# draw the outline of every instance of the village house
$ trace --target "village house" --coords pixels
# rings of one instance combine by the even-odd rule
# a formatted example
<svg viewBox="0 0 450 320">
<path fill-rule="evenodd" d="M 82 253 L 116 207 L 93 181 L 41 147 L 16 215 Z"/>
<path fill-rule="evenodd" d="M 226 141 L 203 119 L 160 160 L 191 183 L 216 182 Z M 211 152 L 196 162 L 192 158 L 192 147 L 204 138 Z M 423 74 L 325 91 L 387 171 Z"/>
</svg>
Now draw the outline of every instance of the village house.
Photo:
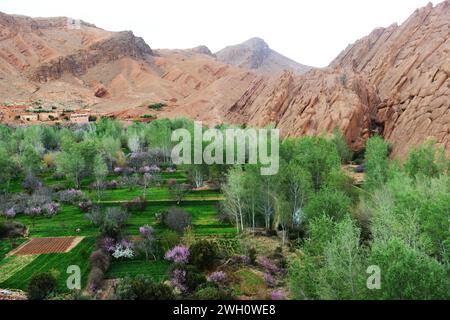
<svg viewBox="0 0 450 320">
<path fill-rule="evenodd" d="M 40 113 L 38 116 L 39 120 L 42 121 L 55 121 L 53 120 L 58 119 L 59 115 L 56 113 Z"/>
<path fill-rule="evenodd" d="M 89 123 L 89 115 L 87 114 L 72 114 L 70 117 L 70 121 L 73 123 L 80 124 L 84 124 Z"/>
<path fill-rule="evenodd" d="M 35 122 L 39 120 L 39 118 L 37 114 L 21 114 L 20 116 L 20 120 L 28 122 Z"/>
</svg>

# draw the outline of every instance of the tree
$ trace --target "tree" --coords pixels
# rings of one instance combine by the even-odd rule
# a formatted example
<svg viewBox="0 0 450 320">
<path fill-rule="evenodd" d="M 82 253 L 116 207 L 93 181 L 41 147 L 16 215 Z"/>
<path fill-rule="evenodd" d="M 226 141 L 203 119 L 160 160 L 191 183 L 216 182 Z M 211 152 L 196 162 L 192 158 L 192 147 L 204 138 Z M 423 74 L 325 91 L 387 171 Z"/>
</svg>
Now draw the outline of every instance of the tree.
<svg viewBox="0 0 450 320">
<path fill-rule="evenodd" d="M 101 191 L 103 188 L 103 184 L 105 179 L 108 174 L 108 169 L 103 157 L 100 153 L 95 157 L 94 161 L 93 172 L 96 179 L 96 183 L 95 185 L 97 192 L 97 197 L 100 201 Z"/>
<path fill-rule="evenodd" d="M 175 183 L 169 185 L 169 190 L 170 194 L 176 202 L 178 206 L 181 202 L 190 191 L 190 185 L 183 183 L 179 183 L 175 181 Z"/>
<path fill-rule="evenodd" d="M 67 150 L 61 152 L 57 155 L 56 160 L 57 171 L 65 176 L 73 182 L 76 188 L 80 188 L 82 176 L 84 171 L 86 167 L 86 163 L 79 150 L 75 145 Z"/>
<path fill-rule="evenodd" d="M 155 261 L 156 260 L 155 251 L 156 250 L 155 245 L 155 240 L 154 230 L 151 226 L 147 225 L 146 225 L 139 228 L 140 235 L 142 236 L 143 240 L 139 241 L 136 245 L 137 250 L 138 250 L 145 254 L 146 260 L 148 260 L 151 255 Z"/>
<path fill-rule="evenodd" d="M 192 218 L 190 214 L 189 214 L 181 208 L 173 207 L 168 210 L 168 212 L 164 213 L 162 218 L 162 222 L 168 227 L 172 230 L 176 231 L 179 234 L 183 234 L 184 230 L 189 226 L 190 226 L 192 222 Z"/>
<path fill-rule="evenodd" d="M 245 199 L 244 178 L 244 174 L 240 166 L 235 166 L 228 172 L 227 181 L 226 185 L 223 188 L 223 192 L 225 197 L 224 206 L 226 212 L 234 218 L 236 224 L 236 228 L 238 233 L 244 230 L 244 223 Z"/>
<path fill-rule="evenodd" d="M 331 141 L 321 137 L 302 137 L 297 140 L 293 152 L 293 160 L 296 161 L 299 165 L 310 173 L 312 179 L 312 183 L 314 191 L 318 192 L 322 187 L 328 174 L 333 170 L 340 167 L 340 159 L 335 146 Z"/>
<path fill-rule="evenodd" d="M 43 300 L 47 298 L 52 294 L 56 293 L 57 283 L 56 278 L 52 274 L 48 273 L 35 273 L 32 277 L 29 283 L 28 288 L 27 295 L 29 300 Z"/>
<path fill-rule="evenodd" d="M 412 178 L 416 178 L 419 175 L 423 175 L 430 178 L 437 177 L 443 174 L 446 169 L 446 164 L 445 153 L 443 148 L 437 148 L 434 141 L 430 140 L 418 148 L 410 151 L 408 158 L 405 164 L 405 170 Z"/>
<path fill-rule="evenodd" d="M 9 188 L 9 184 L 14 174 L 14 168 L 13 164 L 12 159 L 4 146 L 0 144 L 0 184 L 5 184 L 6 186 L 6 190 L 10 189 Z"/>
<path fill-rule="evenodd" d="M 143 198 L 146 199 L 147 195 L 147 189 L 151 186 L 155 179 L 154 179 L 153 175 L 147 172 L 145 173 L 144 174 L 142 179 L 143 193 Z"/>
<path fill-rule="evenodd" d="M 380 136 L 376 136 L 369 139 L 367 143 L 365 167 L 366 177 L 366 184 L 368 188 L 375 188 L 379 187 L 387 181 L 388 177 L 388 171 L 389 165 L 388 160 L 389 150 L 389 146 Z"/>
<path fill-rule="evenodd" d="M 292 163 L 281 165 L 281 176 L 280 193 L 285 196 L 286 202 L 287 200 L 288 209 L 291 215 L 292 222 L 297 226 L 301 225 L 304 219 L 304 209 L 312 193 L 312 181 L 310 173 L 298 165 L 298 163 L 292 162 Z"/>
<path fill-rule="evenodd" d="M 26 175 L 34 175 L 40 170 L 41 166 L 41 159 L 39 155 L 35 150 L 32 145 L 28 144 L 26 144 L 23 151 L 22 150 L 21 159 L 21 165 Z"/>
<path fill-rule="evenodd" d="M 352 153 L 342 132 L 340 129 L 336 128 L 333 132 L 333 136 L 332 141 L 335 144 L 336 150 L 341 160 L 342 165 L 343 164 L 348 163 L 352 158 Z"/>
<path fill-rule="evenodd" d="M 369 298 L 388 300 L 395 299 L 404 300 L 430 300 L 438 299 L 448 300 L 450 297 L 450 291 L 448 290 L 450 283 L 447 272 L 446 267 L 434 259 L 419 251 L 411 248 L 401 241 L 394 239 L 386 243 L 373 243 L 369 260 L 370 265 L 376 265 L 380 267 L 382 280 L 382 290 L 374 290 L 369 292 Z"/>
<path fill-rule="evenodd" d="M 332 218 L 337 222 L 341 220 L 344 216 L 350 212 L 351 205 L 351 201 L 349 197 L 340 191 L 336 191 L 325 189 L 313 195 L 304 210 L 306 217 L 308 221 L 315 217 L 319 216 L 324 214 Z"/>
</svg>

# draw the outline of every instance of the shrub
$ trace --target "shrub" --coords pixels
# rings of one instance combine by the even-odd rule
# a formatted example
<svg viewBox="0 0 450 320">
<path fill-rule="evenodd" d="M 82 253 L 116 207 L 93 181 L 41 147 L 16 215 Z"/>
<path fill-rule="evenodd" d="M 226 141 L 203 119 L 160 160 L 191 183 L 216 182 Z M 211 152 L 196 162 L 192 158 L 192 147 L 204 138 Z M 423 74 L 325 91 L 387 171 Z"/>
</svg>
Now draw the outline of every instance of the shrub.
<svg viewBox="0 0 450 320">
<path fill-rule="evenodd" d="M 110 265 L 110 256 L 101 249 L 97 249 L 99 250 L 94 251 L 91 256 L 90 259 L 91 268 L 97 268 L 105 272 L 107 271 Z"/>
<path fill-rule="evenodd" d="M 181 264 L 190 262 L 189 261 L 190 253 L 188 248 L 184 246 L 180 245 L 179 245 L 170 250 L 165 254 L 165 258 L 166 260 Z"/>
<path fill-rule="evenodd" d="M 86 213 L 92 210 L 93 205 L 92 201 L 88 200 L 87 200 L 79 203 L 78 206 L 82 212 Z"/>
<path fill-rule="evenodd" d="M 193 299 L 198 300 L 210 300 L 208 301 L 217 300 L 232 300 L 235 298 L 232 293 L 228 290 L 225 290 L 220 288 L 208 286 L 209 287 L 203 288 L 202 288 L 196 291 L 193 296 Z"/>
<path fill-rule="evenodd" d="M 0 222 L 0 238 L 15 238 L 23 236 L 26 230 L 26 226 L 19 222 L 10 221 L 6 221 L 4 222 Z"/>
<path fill-rule="evenodd" d="M 191 252 L 190 259 L 191 263 L 201 270 L 208 270 L 212 268 L 217 254 L 217 249 L 214 243 L 207 241 L 203 240 L 193 244 L 190 249 L 190 254 Z"/>
<path fill-rule="evenodd" d="M 84 193 L 80 190 L 70 189 L 68 190 L 62 191 L 58 193 L 58 195 L 60 202 L 68 204 L 76 204 L 83 200 L 84 198 Z"/>
<path fill-rule="evenodd" d="M 29 300 L 44 300 L 49 297 L 56 292 L 57 283 L 56 279 L 52 274 L 48 273 L 38 273 L 33 275 L 29 283 L 28 288 L 27 296 Z"/>
<path fill-rule="evenodd" d="M 190 215 L 182 209 L 181 208 L 173 207 L 168 210 L 168 212 L 164 213 L 163 212 L 162 220 L 164 224 L 165 225 L 172 230 L 176 231 L 177 233 L 182 234 L 183 232 L 186 228 L 187 227 L 191 225 L 192 219 Z"/>
<path fill-rule="evenodd" d="M 207 279 L 210 282 L 216 283 L 217 284 L 221 284 L 226 280 L 227 276 L 225 272 L 221 271 L 217 271 L 209 275 Z"/>
<path fill-rule="evenodd" d="M 269 273 L 265 273 L 264 276 L 264 280 L 267 286 L 267 287 L 272 288 L 274 288 L 276 285 L 276 281 L 274 277 L 270 274 Z"/>
<path fill-rule="evenodd" d="M 24 181 L 22 185 L 25 191 L 29 192 L 27 193 L 32 193 L 43 186 L 42 182 L 36 177 L 32 175 L 27 175 L 24 180 Z"/>
<path fill-rule="evenodd" d="M 152 279 L 143 277 L 144 276 L 139 276 L 135 278 L 126 278 L 119 282 L 119 283 L 115 288 L 115 298 L 119 300 L 171 300 L 175 299 L 175 295 L 170 287 L 164 284 L 160 283 L 155 283 Z"/>
<path fill-rule="evenodd" d="M 105 274 L 104 273 L 100 268 L 96 267 L 95 267 L 93 268 L 92 268 L 89 274 L 88 281 L 88 287 L 90 291 L 95 292 L 101 288 L 104 278 Z"/>
<path fill-rule="evenodd" d="M 174 231 L 168 230 L 166 230 L 159 234 L 159 239 L 158 243 L 160 248 L 162 249 L 164 253 L 168 251 L 169 249 L 174 247 L 180 242 L 180 238 L 178 234 Z"/>
<path fill-rule="evenodd" d="M 201 273 L 195 266 L 189 265 L 179 264 L 175 264 L 169 269 L 169 273 L 172 285 L 176 287 L 182 292 L 194 292 L 198 288 L 203 285 L 207 282 L 207 280 L 203 273 Z"/>
<path fill-rule="evenodd" d="M 270 259 L 266 257 L 259 257 L 257 260 L 257 264 L 261 267 L 268 273 L 273 274 L 277 274 L 280 270 L 276 264 Z"/>
<path fill-rule="evenodd" d="M 272 291 L 271 296 L 271 300 L 275 301 L 286 300 L 287 300 L 287 296 L 285 291 L 281 290 L 274 290 L 276 291 Z"/>
<path fill-rule="evenodd" d="M 58 203 L 52 202 L 45 205 L 45 209 L 44 207 L 46 214 L 44 214 L 48 217 L 52 217 L 56 215 L 59 211 L 60 207 Z"/>
</svg>

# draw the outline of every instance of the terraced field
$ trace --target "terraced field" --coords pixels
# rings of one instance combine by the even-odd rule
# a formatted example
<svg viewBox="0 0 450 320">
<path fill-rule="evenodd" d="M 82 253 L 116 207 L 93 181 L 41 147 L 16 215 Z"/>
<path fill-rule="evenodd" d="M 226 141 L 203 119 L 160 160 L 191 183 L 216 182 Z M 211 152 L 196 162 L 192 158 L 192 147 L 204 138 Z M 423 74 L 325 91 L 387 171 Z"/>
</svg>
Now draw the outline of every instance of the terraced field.
<svg viewBox="0 0 450 320">
<path fill-rule="evenodd" d="M 82 272 L 82 283 L 86 284 L 89 271 L 89 257 L 95 246 L 95 239 L 98 234 L 98 229 L 85 218 L 85 214 L 77 206 L 62 204 L 58 214 L 52 218 L 42 217 L 37 217 L 33 223 L 32 218 L 24 215 L 17 215 L 16 220 L 25 224 L 29 229 L 29 242 L 19 250 L 16 255 L 6 256 L 10 251 L 24 243 L 25 239 L 16 240 L 14 244 L 9 240 L 0 240 L 0 288 L 26 290 L 29 280 L 34 273 L 45 272 L 51 272 L 57 276 L 59 291 L 66 292 L 67 267 L 71 265 L 78 265 Z M 176 206 L 180 207 L 190 214 L 192 218 L 192 230 L 194 235 L 200 237 L 207 237 L 216 236 L 227 239 L 235 235 L 235 227 L 218 220 L 218 206 L 223 197 L 218 191 L 207 190 L 191 191 L 179 205 L 173 200 L 167 187 L 154 187 L 147 190 L 148 205 L 144 211 L 129 210 L 130 216 L 125 229 L 126 234 L 130 236 L 139 236 L 139 227 L 146 225 L 151 225 L 155 228 L 157 235 L 167 229 L 157 221 L 157 214 Z M 163 260 L 152 261 L 138 260 L 113 260 L 106 275 L 107 279 L 121 278 L 127 276 L 144 275 L 149 276 L 159 281 L 166 279 L 169 263 Z M 144 193 L 142 187 L 130 191 L 127 187 L 104 191 L 99 204 L 104 207 L 122 206 Z M 40 177 L 47 187 L 58 185 L 71 186 L 64 180 L 48 175 Z M 171 173 L 162 173 L 163 180 L 174 179 L 180 182 L 185 182 L 187 178 L 186 173 L 178 171 Z M 92 199 L 95 194 L 89 190 L 88 186 L 92 183 L 92 179 L 85 179 L 82 184 L 82 191 Z M 9 188 L 11 192 L 22 192 L 21 181 L 14 181 Z M 75 237 L 86 237 L 68 252 L 65 252 Z M 107 180 L 112 180 L 117 177 L 110 175 Z"/>
</svg>

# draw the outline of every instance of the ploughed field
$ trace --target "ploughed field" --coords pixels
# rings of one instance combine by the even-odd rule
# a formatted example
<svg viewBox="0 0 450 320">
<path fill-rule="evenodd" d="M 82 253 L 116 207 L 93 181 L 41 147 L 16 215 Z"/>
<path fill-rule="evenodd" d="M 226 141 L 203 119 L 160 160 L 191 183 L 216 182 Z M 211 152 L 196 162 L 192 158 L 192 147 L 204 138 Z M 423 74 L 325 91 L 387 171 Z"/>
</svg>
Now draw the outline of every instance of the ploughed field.
<svg viewBox="0 0 450 320">
<path fill-rule="evenodd" d="M 75 265 L 80 266 L 82 278 L 82 285 L 85 287 L 90 268 L 89 263 L 89 257 L 94 250 L 98 229 L 85 217 L 85 213 L 76 205 L 61 204 L 58 214 L 50 218 L 41 216 L 34 219 L 22 214 L 16 216 L 15 220 L 25 224 L 28 228 L 28 234 L 26 238 L 0 240 L 0 289 L 17 289 L 26 290 L 30 279 L 34 273 L 50 272 L 56 275 L 58 280 L 58 291 L 63 292 L 68 291 L 66 284 L 68 266 Z M 219 202 L 224 198 L 218 191 L 208 190 L 190 191 L 179 204 L 172 197 L 164 181 L 171 179 L 181 183 L 187 181 L 187 174 L 182 171 L 162 173 L 163 186 L 149 188 L 146 193 L 147 203 L 145 210 L 129 209 L 129 218 L 124 232 L 131 237 L 139 235 L 139 226 L 148 225 L 154 227 L 157 236 L 167 229 L 157 219 L 159 213 L 173 207 L 180 207 L 192 216 L 192 234 L 196 237 L 210 237 L 228 239 L 234 238 L 235 229 L 232 225 L 222 222 L 218 219 Z M 159 281 L 167 277 L 168 262 L 158 258 L 158 260 L 113 260 L 105 277 L 110 279 L 138 275 L 145 275 L 150 276 Z M 98 204 L 103 207 L 123 206 L 143 194 L 144 190 L 140 187 L 131 189 L 119 186 L 116 190 L 104 190 Z M 39 177 L 46 187 L 51 187 L 57 185 L 70 185 L 66 180 L 54 178 L 52 174 L 45 174 Z M 89 179 L 84 179 L 81 190 L 90 198 L 95 199 L 95 193 L 89 187 L 93 181 Z M 11 183 L 9 190 L 13 192 L 23 192 L 22 185 L 23 181 L 18 180 Z M 116 177 L 112 175 L 106 179 L 112 180 Z"/>
</svg>

